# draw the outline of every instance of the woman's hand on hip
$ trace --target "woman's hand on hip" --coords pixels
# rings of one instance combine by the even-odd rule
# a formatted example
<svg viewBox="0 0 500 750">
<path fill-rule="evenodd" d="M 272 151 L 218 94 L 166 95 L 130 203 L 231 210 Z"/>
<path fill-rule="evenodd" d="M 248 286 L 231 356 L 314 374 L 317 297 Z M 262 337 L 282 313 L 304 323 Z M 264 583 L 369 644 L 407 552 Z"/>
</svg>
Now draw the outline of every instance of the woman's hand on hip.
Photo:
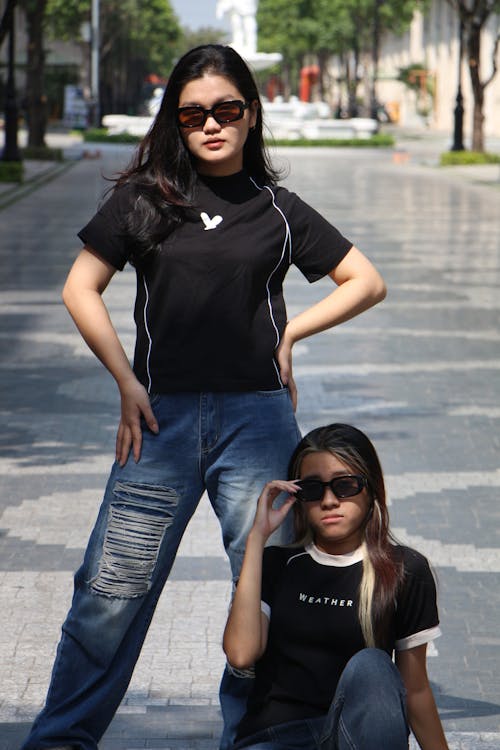
<svg viewBox="0 0 500 750">
<path fill-rule="evenodd" d="M 286 328 L 285 333 L 276 351 L 275 357 L 279 367 L 280 373 L 280 378 L 284 386 L 288 388 L 294 411 L 296 411 L 297 405 L 297 390 L 292 371 L 292 346 L 286 335 Z"/>
<path fill-rule="evenodd" d="M 142 442 L 141 416 L 143 417 L 148 427 L 153 433 L 158 434 L 159 426 L 151 408 L 149 396 L 144 386 L 134 378 L 120 387 L 121 401 L 121 415 L 116 442 L 116 459 L 122 467 L 126 464 L 131 449 L 136 463 L 140 460 Z"/>
</svg>

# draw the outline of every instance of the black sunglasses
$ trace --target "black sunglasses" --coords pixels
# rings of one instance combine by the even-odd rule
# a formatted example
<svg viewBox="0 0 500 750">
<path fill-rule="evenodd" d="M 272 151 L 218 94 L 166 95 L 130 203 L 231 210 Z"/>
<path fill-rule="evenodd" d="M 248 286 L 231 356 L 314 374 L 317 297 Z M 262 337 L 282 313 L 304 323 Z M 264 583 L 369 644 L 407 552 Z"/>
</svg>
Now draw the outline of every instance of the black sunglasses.
<svg viewBox="0 0 500 750">
<path fill-rule="evenodd" d="M 298 500 L 305 502 L 314 502 L 322 500 L 326 488 L 328 487 L 338 499 L 342 499 L 352 497 L 360 493 L 367 485 L 367 481 L 365 477 L 358 475 L 344 475 L 338 476 L 326 482 L 314 478 L 295 481 L 299 488 L 295 495 Z"/>
<path fill-rule="evenodd" d="M 200 127 L 204 125 L 208 117 L 211 116 L 220 124 L 224 124 L 236 121 L 243 118 L 245 110 L 249 107 L 249 103 L 238 100 L 232 100 L 219 103 L 209 109 L 205 109 L 198 105 L 187 106 L 178 108 L 177 113 L 178 122 L 181 127 L 188 128 Z"/>
</svg>

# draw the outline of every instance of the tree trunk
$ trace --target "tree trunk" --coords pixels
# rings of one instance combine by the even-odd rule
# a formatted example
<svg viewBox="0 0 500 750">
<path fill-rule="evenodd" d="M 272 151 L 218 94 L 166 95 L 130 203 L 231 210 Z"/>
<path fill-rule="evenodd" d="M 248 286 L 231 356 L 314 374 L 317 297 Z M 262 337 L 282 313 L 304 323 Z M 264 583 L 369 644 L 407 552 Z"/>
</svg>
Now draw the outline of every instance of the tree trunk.
<svg viewBox="0 0 500 750">
<path fill-rule="evenodd" d="M 346 73 L 348 96 L 348 113 L 350 118 L 358 117 L 359 111 L 357 96 L 358 84 L 359 83 L 357 74 L 359 66 L 359 46 L 356 44 L 351 54 L 347 57 Z"/>
<path fill-rule="evenodd" d="M 0 48 L 4 40 L 8 33 L 9 25 L 10 13 L 14 12 L 15 7 L 17 3 L 17 0 L 7 0 L 4 11 L 2 17 L 0 21 Z"/>
<path fill-rule="evenodd" d="M 473 113 L 472 151 L 484 152 L 484 115 L 483 111 L 484 97 L 484 87 L 481 81 L 480 66 L 481 26 L 471 23 L 467 29 L 467 49 L 469 70 L 474 102 Z"/>
<path fill-rule="evenodd" d="M 291 85 L 290 80 L 291 78 L 290 65 L 287 61 L 283 61 L 282 66 L 283 95 L 284 100 L 287 101 L 289 100 L 291 93 Z"/>
<path fill-rule="evenodd" d="M 330 88 L 328 80 L 329 78 L 328 67 L 327 69 L 329 53 L 323 50 L 322 50 L 317 54 L 319 68 L 320 70 L 318 84 L 319 82 L 319 96 L 321 101 L 330 100 Z"/>
<path fill-rule="evenodd" d="M 28 45 L 26 80 L 26 96 L 25 101 L 26 105 L 29 147 L 46 147 L 45 136 L 47 124 L 47 101 L 44 91 L 44 80 L 45 58 L 43 26 L 44 16 L 47 0 L 41 0 L 35 1 L 31 0 L 25 3 L 25 10 L 27 23 Z"/>
</svg>

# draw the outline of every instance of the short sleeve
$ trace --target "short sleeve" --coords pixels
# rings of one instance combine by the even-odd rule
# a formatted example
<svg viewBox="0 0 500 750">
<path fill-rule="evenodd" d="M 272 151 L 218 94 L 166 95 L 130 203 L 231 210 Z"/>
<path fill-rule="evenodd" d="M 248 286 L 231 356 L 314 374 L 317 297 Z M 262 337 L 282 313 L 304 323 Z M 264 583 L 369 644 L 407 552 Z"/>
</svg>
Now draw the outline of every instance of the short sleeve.
<svg viewBox="0 0 500 750">
<path fill-rule="evenodd" d="M 290 229 L 291 248 L 291 260 L 309 281 L 313 282 L 325 276 L 335 268 L 350 250 L 353 243 L 341 234 L 339 230 L 329 222 L 319 213 L 296 195 L 283 188 L 277 188 L 276 199 L 279 208 L 283 211 Z"/>
<path fill-rule="evenodd" d="M 284 547 L 271 546 L 264 549 L 263 559 L 261 600 L 263 605 L 262 610 L 269 616 L 273 601 L 276 584 L 280 577 L 280 572 L 286 563 L 287 551 Z"/>
<path fill-rule="evenodd" d="M 431 641 L 440 635 L 436 588 L 435 581 L 427 559 L 422 555 L 414 550 L 406 548 L 404 554 L 405 577 L 400 593 L 397 599 L 396 622 L 396 650 L 405 650 Z"/>
<path fill-rule="evenodd" d="M 84 228 L 78 233 L 78 237 L 86 244 L 93 248 L 102 258 L 119 270 L 123 270 L 131 254 L 131 240 L 126 228 L 126 217 L 128 212 L 132 210 L 134 197 L 130 186 L 126 185 L 115 188 L 110 196 Z"/>
</svg>

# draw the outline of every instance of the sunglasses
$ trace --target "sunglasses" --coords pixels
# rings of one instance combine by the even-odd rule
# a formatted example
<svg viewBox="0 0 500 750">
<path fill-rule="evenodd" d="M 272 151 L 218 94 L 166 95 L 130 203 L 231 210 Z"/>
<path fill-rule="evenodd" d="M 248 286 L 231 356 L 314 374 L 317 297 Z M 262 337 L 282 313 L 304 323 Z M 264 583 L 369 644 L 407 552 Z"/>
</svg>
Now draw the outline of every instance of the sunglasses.
<svg viewBox="0 0 500 750">
<path fill-rule="evenodd" d="M 177 115 L 178 123 L 181 127 L 188 128 L 200 127 L 204 125 L 208 117 L 211 116 L 220 124 L 224 124 L 237 121 L 243 118 L 245 110 L 249 107 L 249 103 L 238 100 L 232 100 L 219 103 L 209 109 L 205 109 L 199 105 L 195 105 L 182 107 L 177 110 Z"/>
<path fill-rule="evenodd" d="M 316 502 L 322 500 L 327 486 L 338 499 L 342 499 L 352 497 L 360 493 L 368 484 L 365 477 L 358 475 L 343 475 L 335 477 L 329 481 L 325 482 L 318 479 L 312 479 L 297 480 L 296 483 L 299 487 L 295 495 L 298 500 L 305 502 Z"/>
</svg>

